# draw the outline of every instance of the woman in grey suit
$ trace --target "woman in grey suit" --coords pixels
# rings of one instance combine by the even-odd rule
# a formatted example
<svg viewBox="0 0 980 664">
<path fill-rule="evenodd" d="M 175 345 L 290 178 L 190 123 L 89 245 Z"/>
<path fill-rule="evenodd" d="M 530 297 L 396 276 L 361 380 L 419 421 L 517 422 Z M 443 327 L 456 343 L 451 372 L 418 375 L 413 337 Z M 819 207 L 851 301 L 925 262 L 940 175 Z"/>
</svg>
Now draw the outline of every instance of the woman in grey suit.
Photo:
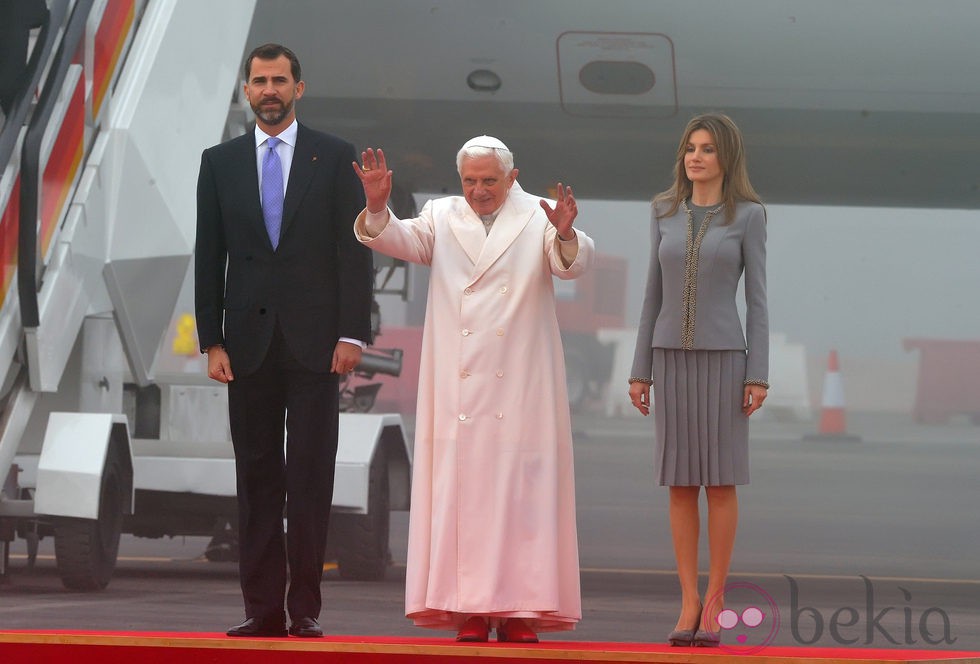
<svg viewBox="0 0 980 664">
<path fill-rule="evenodd" d="M 667 640 L 673 645 L 717 646 L 721 641 L 718 620 L 735 537 L 738 513 L 736 485 L 748 483 L 748 417 L 764 403 L 768 386 L 768 330 L 765 265 L 766 213 L 748 178 L 740 131 L 727 115 L 711 114 L 694 117 L 686 127 L 677 151 L 673 186 L 653 199 L 651 258 L 628 393 L 634 406 L 645 416 L 653 407 L 656 423 L 656 461 L 661 485 L 670 486 L 670 523 L 682 595 L 681 615 Z M 703 603 L 698 591 L 699 492 L 703 485 L 707 496 L 710 563 L 708 583 Z M 736 290 L 743 273 L 745 278 L 746 322 L 744 335 L 736 304 Z"/>
</svg>

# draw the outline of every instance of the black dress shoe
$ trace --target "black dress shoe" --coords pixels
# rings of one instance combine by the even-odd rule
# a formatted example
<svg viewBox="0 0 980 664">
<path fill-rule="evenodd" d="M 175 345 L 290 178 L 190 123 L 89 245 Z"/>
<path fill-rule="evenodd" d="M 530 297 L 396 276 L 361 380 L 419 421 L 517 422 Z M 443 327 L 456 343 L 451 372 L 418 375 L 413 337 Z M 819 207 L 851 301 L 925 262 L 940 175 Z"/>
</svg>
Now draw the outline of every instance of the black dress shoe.
<svg viewBox="0 0 980 664">
<path fill-rule="evenodd" d="M 229 637 L 286 637 L 288 633 L 283 619 L 271 619 L 247 618 L 244 622 L 229 629 L 226 633 Z"/>
<path fill-rule="evenodd" d="M 315 619 L 307 617 L 299 618 L 293 620 L 289 628 L 289 634 L 296 637 L 313 638 L 323 637 L 323 630 Z"/>
</svg>

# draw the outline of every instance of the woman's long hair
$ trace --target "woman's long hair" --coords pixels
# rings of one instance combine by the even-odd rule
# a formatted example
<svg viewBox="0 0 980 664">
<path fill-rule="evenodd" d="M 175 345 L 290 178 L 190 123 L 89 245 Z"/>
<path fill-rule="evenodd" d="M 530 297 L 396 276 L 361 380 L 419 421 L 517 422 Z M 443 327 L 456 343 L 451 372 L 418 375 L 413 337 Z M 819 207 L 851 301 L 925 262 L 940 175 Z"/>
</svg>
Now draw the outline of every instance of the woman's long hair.
<svg viewBox="0 0 980 664">
<path fill-rule="evenodd" d="M 682 201 L 690 197 L 694 186 L 685 174 L 684 159 L 691 134 L 703 128 L 712 135 L 717 151 L 719 163 L 723 172 L 722 200 L 725 210 L 725 224 L 734 220 L 737 202 L 744 201 L 762 202 L 749 180 L 741 133 L 733 121 L 726 114 L 710 113 L 697 116 L 690 120 L 678 145 L 674 167 L 674 181 L 671 187 L 655 196 L 652 202 L 659 218 L 675 215 Z"/>
</svg>

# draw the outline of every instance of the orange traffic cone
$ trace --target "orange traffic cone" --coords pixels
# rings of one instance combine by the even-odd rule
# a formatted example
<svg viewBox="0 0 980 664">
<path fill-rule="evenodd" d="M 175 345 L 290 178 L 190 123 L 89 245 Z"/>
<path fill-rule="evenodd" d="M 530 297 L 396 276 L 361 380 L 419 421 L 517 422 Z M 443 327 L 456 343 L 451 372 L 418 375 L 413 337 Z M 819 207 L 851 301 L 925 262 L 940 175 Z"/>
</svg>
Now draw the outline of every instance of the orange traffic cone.
<svg viewBox="0 0 980 664">
<path fill-rule="evenodd" d="M 827 440 L 860 441 L 860 436 L 847 434 L 843 384 L 840 372 L 837 351 L 831 349 L 828 360 L 828 366 L 823 386 L 822 407 L 818 433 L 805 435 L 804 440 Z"/>
</svg>

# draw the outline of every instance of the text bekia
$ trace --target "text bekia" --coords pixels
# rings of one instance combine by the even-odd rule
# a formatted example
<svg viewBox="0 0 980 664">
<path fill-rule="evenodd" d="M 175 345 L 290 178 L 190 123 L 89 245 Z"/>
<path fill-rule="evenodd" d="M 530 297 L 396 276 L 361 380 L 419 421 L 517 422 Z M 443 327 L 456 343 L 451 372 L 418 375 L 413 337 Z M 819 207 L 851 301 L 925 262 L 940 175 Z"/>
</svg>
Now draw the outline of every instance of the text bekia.
<svg viewBox="0 0 980 664">
<path fill-rule="evenodd" d="M 940 607 L 928 607 L 916 616 L 911 605 L 899 607 L 894 606 L 876 607 L 873 583 L 866 577 L 861 575 L 865 585 L 864 621 L 859 609 L 851 606 L 838 607 L 826 621 L 822 612 L 812 606 L 800 606 L 799 589 L 796 580 L 787 575 L 790 586 L 790 622 L 793 638 L 802 645 L 812 645 L 822 638 L 825 627 L 836 644 L 849 645 L 858 643 L 863 637 L 865 645 L 870 645 L 879 637 L 886 639 L 889 643 L 911 645 L 923 642 L 930 645 L 953 644 L 957 639 L 951 636 L 951 624 L 948 614 Z M 893 612 L 900 612 L 903 618 L 901 626 L 904 640 L 900 641 L 882 622 L 887 616 L 894 618 Z M 912 601 L 912 595 L 908 590 L 899 586 L 907 603 Z M 804 638 L 800 627 L 809 632 L 809 638 Z"/>
</svg>

